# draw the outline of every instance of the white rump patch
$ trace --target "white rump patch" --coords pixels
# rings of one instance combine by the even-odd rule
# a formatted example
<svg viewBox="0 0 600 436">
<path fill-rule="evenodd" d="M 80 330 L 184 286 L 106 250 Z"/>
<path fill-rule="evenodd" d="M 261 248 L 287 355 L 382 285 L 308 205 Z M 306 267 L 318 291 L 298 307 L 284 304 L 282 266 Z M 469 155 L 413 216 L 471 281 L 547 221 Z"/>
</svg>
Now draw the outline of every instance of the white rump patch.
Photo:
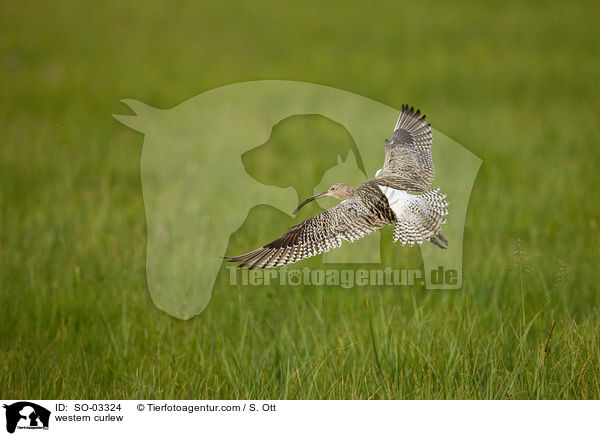
<svg viewBox="0 0 600 436">
<path fill-rule="evenodd" d="M 418 195 L 409 194 L 406 191 L 394 189 L 386 186 L 378 186 L 387 198 L 390 206 L 396 215 L 397 220 L 401 220 L 406 217 L 409 211 L 408 207 L 411 202 L 418 198 Z"/>
</svg>

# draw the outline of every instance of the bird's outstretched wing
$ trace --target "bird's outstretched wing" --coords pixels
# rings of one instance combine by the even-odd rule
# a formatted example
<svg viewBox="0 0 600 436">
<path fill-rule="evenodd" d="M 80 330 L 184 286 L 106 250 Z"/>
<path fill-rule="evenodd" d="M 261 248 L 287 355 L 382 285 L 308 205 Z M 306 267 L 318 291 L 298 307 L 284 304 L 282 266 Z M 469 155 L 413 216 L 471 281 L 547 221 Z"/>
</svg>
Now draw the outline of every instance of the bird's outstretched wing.
<svg viewBox="0 0 600 436">
<path fill-rule="evenodd" d="M 365 236 L 384 226 L 384 222 L 370 211 L 355 197 L 351 197 L 336 206 L 310 218 L 290 228 L 288 232 L 277 239 L 251 252 L 238 256 L 224 258 L 230 262 L 240 262 L 239 267 L 246 267 L 252 269 L 279 266 L 288 264 L 329 251 L 342 245 L 343 240 L 352 242 Z"/>
<path fill-rule="evenodd" d="M 431 152 L 432 132 L 425 115 L 406 105 L 403 105 L 391 139 L 385 141 L 385 159 L 383 167 L 376 174 L 377 178 L 387 179 L 390 186 L 400 189 L 410 190 L 416 192 L 424 192 L 434 178 L 434 169 Z"/>
</svg>

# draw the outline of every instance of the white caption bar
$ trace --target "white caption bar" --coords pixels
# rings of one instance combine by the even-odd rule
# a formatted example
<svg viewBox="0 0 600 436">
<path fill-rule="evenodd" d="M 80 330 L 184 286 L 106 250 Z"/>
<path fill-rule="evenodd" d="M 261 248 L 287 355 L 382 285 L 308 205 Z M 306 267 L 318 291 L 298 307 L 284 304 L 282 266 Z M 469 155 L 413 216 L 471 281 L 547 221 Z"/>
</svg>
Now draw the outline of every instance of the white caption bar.
<svg viewBox="0 0 600 436">
<path fill-rule="evenodd" d="M 0 414 L 1 435 L 6 431 L 18 435 L 48 435 L 164 434 L 177 434 L 192 431 L 196 434 L 278 435 L 288 434 L 361 434 L 422 434 L 493 435 L 520 434 L 582 434 L 590 429 L 597 433 L 597 413 L 600 403 L 592 401 L 341 401 L 214 401 L 210 400 L 170 401 L 139 400 L 117 401 L 90 401 L 0 400 L 5 407 Z M 41 433 L 31 432 L 40 429 L 47 429 Z"/>
</svg>

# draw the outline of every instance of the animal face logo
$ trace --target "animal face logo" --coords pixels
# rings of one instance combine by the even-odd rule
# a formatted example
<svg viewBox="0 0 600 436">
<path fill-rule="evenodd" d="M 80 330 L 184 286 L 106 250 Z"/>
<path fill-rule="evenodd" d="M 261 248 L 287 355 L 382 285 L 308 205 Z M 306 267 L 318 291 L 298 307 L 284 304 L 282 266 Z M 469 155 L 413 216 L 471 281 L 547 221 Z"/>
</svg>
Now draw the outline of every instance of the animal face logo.
<svg viewBox="0 0 600 436">
<path fill-rule="evenodd" d="M 51 412 L 43 407 L 31 402 L 22 401 L 8 405 L 4 405 L 6 417 L 6 428 L 9 433 L 14 433 L 16 429 L 49 429 L 49 420 Z"/>
<path fill-rule="evenodd" d="M 115 115 L 116 120 L 145 134 L 140 166 L 147 225 L 146 275 L 152 299 L 159 308 L 178 318 L 187 319 L 199 314 L 207 305 L 231 235 L 243 224 L 251 208 L 265 203 L 289 215 L 299 202 L 293 188 L 267 185 L 259 182 L 246 171 L 241 158 L 243 154 L 268 142 L 274 125 L 294 115 L 319 114 L 332 120 L 346 129 L 356 145 L 358 156 L 353 153 L 326 172 L 315 191 L 332 182 L 354 183 L 354 179 L 370 179 L 381 166 L 384 143 L 398 116 L 399 110 L 351 93 L 315 84 L 283 81 L 258 81 L 230 85 L 203 93 L 171 109 L 161 110 L 133 100 L 123 100 L 137 115 Z M 460 271 L 462 267 L 462 233 L 470 192 L 481 161 L 471 153 L 435 130 L 433 156 L 436 167 L 435 185 L 442 185 L 452 202 L 452 212 L 443 232 L 452 243 L 443 253 L 435 247 L 423 247 L 421 251 L 426 272 L 441 267 Z M 324 262 L 379 262 L 379 234 L 366 238 L 362 249 L 352 252 L 361 242 L 346 245 L 349 251 L 332 252 L 324 256 Z M 280 171 L 292 172 L 320 156 L 301 156 Z M 428 279 L 427 288 L 460 288 L 462 282 L 459 276 L 455 283 L 439 285 Z"/>
</svg>

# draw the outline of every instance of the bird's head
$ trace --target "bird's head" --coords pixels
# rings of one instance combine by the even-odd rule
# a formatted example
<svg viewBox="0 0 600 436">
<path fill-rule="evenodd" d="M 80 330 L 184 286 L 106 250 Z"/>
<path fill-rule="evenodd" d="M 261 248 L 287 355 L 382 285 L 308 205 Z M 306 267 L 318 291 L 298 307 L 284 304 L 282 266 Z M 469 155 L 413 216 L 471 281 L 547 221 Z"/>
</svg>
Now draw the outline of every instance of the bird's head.
<svg viewBox="0 0 600 436">
<path fill-rule="evenodd" d="M 295 209 L 293 213 L 295 214 L 305 205 L 312 201 L 322 197 L 328 196 L 336 198 L 342 200 L 344 200 L 354 195 L 356 188 L 350 186 L 343 183 L 339 183 L 332 185 L 329 189 L 325 191 L 310 197 L 304 201 Z"/>
</svg>

